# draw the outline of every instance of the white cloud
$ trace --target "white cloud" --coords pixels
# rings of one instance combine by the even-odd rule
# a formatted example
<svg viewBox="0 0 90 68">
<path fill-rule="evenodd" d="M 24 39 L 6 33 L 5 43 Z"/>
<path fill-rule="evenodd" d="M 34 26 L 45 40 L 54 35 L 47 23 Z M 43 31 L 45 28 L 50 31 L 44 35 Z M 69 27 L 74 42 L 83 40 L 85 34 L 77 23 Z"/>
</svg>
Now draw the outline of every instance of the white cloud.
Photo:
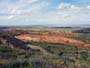
<svg viewBox="0 0 90 68">
<path fill-rule="evenodd" d="M 79 10 L 81 8 L 74 6 L 76 5 L 70 5 L 70 9 L 73 10 Z"/>
<path fill-rule="evenodd" d="M 15 17 L 12 15 L 10 16 L 6 19 L 11 19 Z"/>
<path fill-rule="evenodd" d="M 7 6 L 6 7 L 2 7 L 1 11 L 2 10 L 1 12 L 0 10 L 1 15 L 3 13 L 7 15 L 9 16 L 3 16 L 3 20 L 6 19 L 4 20 L 9 19 L 7 20 L 15 18 L 16 20 L 20 15 L 20 17 L 23 16 L 21 17 L 25 16 L 34 17 L 34 16 L 39 17 L 40 17 L 40 16 L 42 12 L 41 12 L 43 8 L 44 8 L 44 9 L 48 7 L 49 3 L 45 2 L 40 2 L 32 4 L 32 7 L 28 8 L 22 8 L 28 4 L 21 4 L 23 3 L 17 4 L 19 3 L 7 5 L 6 3 Z M 4 5 L 3 3 L 2 5 Z M 4 9 L 6 10 L 3 10 Z M 42 13 L 42 15 L 43 15 L 43 14 Z M 36 16 L 37 15 L 39 16 Z M 2 19 L 2 18 L 1 17 L 1 19 Z"/>
<path fill-rule="evenodd" d="M 90 5 L 85 8 L 90 9 Z"/>
<path fill-rule="evenodd" d="M 66 3 L 60 3 L 59 7 L 57 8 L 62 9 L 69 8 L 70 6 L 70 4 Z"/>
<path fill-rule="evenodd" d="M 64 9 L 75 10 L 79 10 L 80 8 L 74 5 L 67 3 L 60 3 L 58 7 L 58 9 Z"/>
<path fill-rule="evenodd" d="M 28 4 L 26 4 L 16 5 L 12 7 L 14 8 L 11 7 L 10 9 L 10 6 L 8 10 L 10 11 L 7 13 L 12 14 L 16 15 L 14 14 L 19 15 L 31 15 L 31 13 L 34 13 L 35 11 L 35 13 L 40 11 L 40 13 L 43 9 L 48 8 L 49 4 L 50 3 L 44 2 L 37 2 L 39 3 L 35 3 L 30 6 L 32 7 L 26 8 L 22 8 Z"/>
<path fill-rule="evenodd" d="M 39 0 L 20 0 L 20 2 L 31 3 L 33 3 Z"/>
<path fill-rule="evenodd" d="M 61 3 L 58 5 L 58 9 L 62 9 L 63 11 L 63 9 L 74 10 L 74 11 L 77 10 L 75 11 L 80 10 L 78 11 L 82 10 L 85 10 L 90 9 L 90 5 L 88 6 L 78 6 L 68 3 Z"/>
</svg>

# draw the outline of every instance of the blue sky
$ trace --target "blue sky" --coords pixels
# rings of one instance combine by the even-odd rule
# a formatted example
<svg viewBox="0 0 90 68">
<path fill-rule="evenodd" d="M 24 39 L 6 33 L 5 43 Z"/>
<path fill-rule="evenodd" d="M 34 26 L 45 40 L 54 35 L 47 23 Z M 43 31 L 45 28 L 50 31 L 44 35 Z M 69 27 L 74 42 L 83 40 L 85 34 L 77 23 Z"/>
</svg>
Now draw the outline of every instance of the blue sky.
<svg viewBox="0 0 90 68">
<path fill-rule="evenodd" d="M 90 24 L 90 0 L 0 0 L 0 25 L 35 25 L 50 24 L 54 24 L 59 25 L 57 24 L 61 25 L 60 24 L 66 25 L 71 24 Z"/>
</svg>

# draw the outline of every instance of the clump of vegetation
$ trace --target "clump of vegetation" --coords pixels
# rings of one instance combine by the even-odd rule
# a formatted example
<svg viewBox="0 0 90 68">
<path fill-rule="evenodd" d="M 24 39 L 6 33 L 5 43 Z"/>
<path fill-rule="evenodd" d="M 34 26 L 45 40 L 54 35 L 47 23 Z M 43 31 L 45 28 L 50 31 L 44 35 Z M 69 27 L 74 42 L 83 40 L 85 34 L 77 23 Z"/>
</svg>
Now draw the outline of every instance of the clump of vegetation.
<svg viewBox="0 0 90 68">
<path fill-rule="evenodd" d="M 84 35 L 86 34 L 82 34 L 82 35 L 76 37 L 73 39 L 80 40 L 81 40 L 87 43 L 90 43 L 90 35 L 88 34 Z"/>
<path fill-rule="evenodd" d="M 0 52 L 4 52 L 2 53 L 7 52 L 11 52 L 12 50 L 12 49 L 6 46 L 2 45 L 0 45 Z"/>
</svg>

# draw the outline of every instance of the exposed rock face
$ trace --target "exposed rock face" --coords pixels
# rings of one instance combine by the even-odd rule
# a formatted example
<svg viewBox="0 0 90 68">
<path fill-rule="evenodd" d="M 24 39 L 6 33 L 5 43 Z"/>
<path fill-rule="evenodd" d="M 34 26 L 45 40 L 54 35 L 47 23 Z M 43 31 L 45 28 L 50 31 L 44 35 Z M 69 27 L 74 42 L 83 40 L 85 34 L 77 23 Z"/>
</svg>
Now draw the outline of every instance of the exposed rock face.
<svg viewBox="0 0 90 68">
<path fill-rule="evenodd" d="M 90 48 L 90 44 L 85 44 L 84 47 L 86 48 Z"/>
<path fill-rule="evenodd" d="M 60 43 L 73 44 L 77 46 L 90 47 L 90 44 L 86 44 L 85 42 L 79 40 L 75 40 L 64 36 L 56 35 L 47 35 L 49 34 L 43 35 L 32 35 L 28 34 L 25 34 L 21 35 L 15 37 L 25 42 L 26 42 L 33 40 L 32 41 L 42 42 L 55 43 Z"/>
</svg>

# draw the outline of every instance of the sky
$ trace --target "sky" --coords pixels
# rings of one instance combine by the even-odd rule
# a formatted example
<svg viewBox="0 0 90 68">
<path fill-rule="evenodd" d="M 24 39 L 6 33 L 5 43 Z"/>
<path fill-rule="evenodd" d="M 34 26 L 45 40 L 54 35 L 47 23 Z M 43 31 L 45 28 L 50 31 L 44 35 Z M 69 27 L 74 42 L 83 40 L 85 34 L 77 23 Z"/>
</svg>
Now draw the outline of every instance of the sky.
<svg viewBox="0 0 90 68">
<path fill-rule="evenodd" d="M 60 25 L 76 24 L 90 24 L 90 0 L 0 0 L 0 25 L 4 25 L 8 26 L 13 25 L 38 25 L 53 24 L 58 25 L 62 24 Z"/>
</svg>

